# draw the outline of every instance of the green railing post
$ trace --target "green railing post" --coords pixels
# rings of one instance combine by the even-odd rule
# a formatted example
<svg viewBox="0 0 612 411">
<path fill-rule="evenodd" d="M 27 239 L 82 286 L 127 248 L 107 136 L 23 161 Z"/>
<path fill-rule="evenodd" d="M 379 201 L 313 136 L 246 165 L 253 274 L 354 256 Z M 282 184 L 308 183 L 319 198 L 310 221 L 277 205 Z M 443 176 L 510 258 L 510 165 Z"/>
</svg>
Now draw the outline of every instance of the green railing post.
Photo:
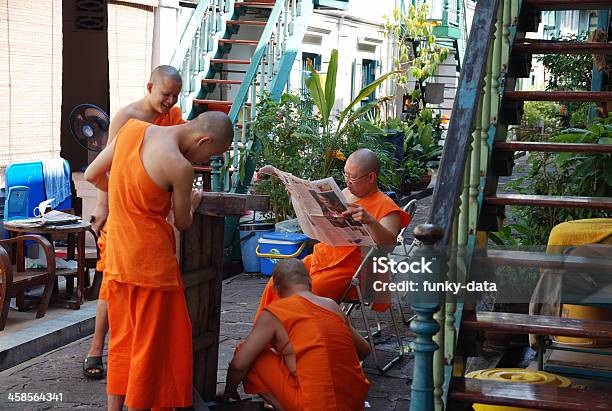
<svg viewBox="0 0 612 411">
<path fill-rule="evenodd" d="M 430 292 L 424 289 L 425 281 L 429 283 L 437 283 L 442 276 L 440 261 L 440 252 L 435 248 L 435 244 L 443 237 L 444 233 L 440 227 L 430 224 L 421 224 L 414 229 L 414 236 L 424 245 L 415 251 L 411 259 L 417 261 L 425 260 L 435 262 L 431 266 L 432 274 L 422 273 L 412 273 L 412 279 L 418 286 L 419 290 L 411 294 L 411 306 L 417 317 L 410 324 L 410 330 L 416 334 L 416 339 L 411 344 L 414 351 L 415 361 L 411 390 L 410 411 L 432 411 L 435 406 L 434 398 L 433 361 L 434 352 L 439 348 L 432 338 L 440 329 L 438 322 L 432 317 L 440 308 L 440 293 Z"/>
</svg>

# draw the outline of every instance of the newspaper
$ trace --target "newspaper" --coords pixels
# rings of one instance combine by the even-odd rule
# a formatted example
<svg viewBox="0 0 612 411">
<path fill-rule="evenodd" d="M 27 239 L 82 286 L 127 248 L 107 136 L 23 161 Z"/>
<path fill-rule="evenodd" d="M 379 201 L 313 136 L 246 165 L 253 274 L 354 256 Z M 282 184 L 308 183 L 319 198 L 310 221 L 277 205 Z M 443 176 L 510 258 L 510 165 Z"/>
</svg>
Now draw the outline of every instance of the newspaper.
<svg viewBox="0 0 612 411">
<path fill-rule="evenodd" d="M 348 204 L 346 199 L 334 179 L 330 177 L 322 180 L 310 181 L 299 178 L 289 173 L 279 170 L 272 166 L 265 166 L 259 172 L 276 176 L 281 180 L 290 194 L 293 207 L 302 231 L 309 237 L 333 246 L 373 246 L 375 243 L 368 231 L 366 226 L 343 213 L 348 210 Z"/>
</svg>

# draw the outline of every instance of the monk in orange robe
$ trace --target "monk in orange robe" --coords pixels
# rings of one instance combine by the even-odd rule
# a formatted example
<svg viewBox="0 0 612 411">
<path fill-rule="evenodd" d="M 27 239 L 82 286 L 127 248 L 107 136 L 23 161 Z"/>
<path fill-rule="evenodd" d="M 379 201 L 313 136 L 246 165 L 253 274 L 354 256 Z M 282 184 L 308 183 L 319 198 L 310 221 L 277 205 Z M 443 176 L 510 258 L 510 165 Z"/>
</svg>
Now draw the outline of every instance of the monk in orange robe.
<svg viewBox="0 0 612 411">
<path fill-rule="evenodd" d="M 172 207 L 175 229 L 182 230 L 192 224 L 193 214 L 201 199 L 201 192 L 192 190 L 194 173 L 192 163 L 207 162 L 211 156 L 227 151 L 233 136 L 233 127 L 228 115 L 218 112 L 206 112 L 189 123 L 170 127 L 162 127 L 131 118 L 121 129 L 114 140 L 107 146 L 87 169 L 84 177 L 99 189 L 108 192 L 109 214 L 107 225 L 105 271 L 110 332 L 107 384 L 109 411 L 120 411 L 125 403 L 131 409 L 191 407 L 192 399 L 192 333 L 175 252 L 174 231 L 166 219 Z"/>
<path fill-rule="evenodd" d="M 367 226 L 374 241 L 380 246 L 395 246 L 400 229 L 409 224 L 411 217 L 394 203 L 389 197 L 378 189 L 377 180 L 380 169 L 380 165 L 375 153 L 368 149 L 359 149 L 349 156 L 344 167 L 344 175 L 347 188 L 342 191 L 349 203 L 349 210 L 344 214 Z M 315 244 L 313 253 L 303 260 L 311 277 L 313 294 L 329 298 L 339 303 L 344 293 L 363 258 L 362 252 L 358 246 L 333 246 L 323 243 Z M 257 319 L 265 307 L 278 298 L 271 279 L 264 290 L 255 319 Z M 390 307 L 390 295 L 377 297 L 372 309 L 383 312 Z"/>
<path fill-rule="evenodd" d="M 370 353 L 370 346 L 350 325 L 347 318 L 333 300 L 315 295 L 311 292 L 310 277 L 303 263 L 295 258 L 278 262 L 273 272 L 274 287 L 281 298 L 266 307 L 245 342 L 238 347 L 229 368 L 222 400 L 239 399 L 237 388 L 242 381 L 246 393 L 260 395 L 277 410 L 325 410 L 348 411 L 363 410 L 369 384 L 359 363 Z"/>
<path fill-rule="evenodd" d="M 109 127 L 108 143 L 112 142 L 119 131 L 129 119 L 136 119 L 161 126 L 172 126 L 184 123 L 180 108 L 176 104 L 182 85 L 182 78 L 176 69 L 171 66 L 161 65 L 152 71 L 147 88 L 147 93 L 143 98 L 120 109 L 114 116 Z M 104 378 L 102 356 L 106 337 L 108 330 L 108 319 L 106 299 L 107 289 L 107 282 L 103 276 L 97 309 L 94 333 L 89 350 L 83 365 L 83 373 L 87 378 L 96 379 Z M 96 270 L 104 273 L 106 242 L 106 231 L 104 227 L 108 214 L 108 197 L 106 192 L 98 191 L 98 202 L 91 215 L 92 227 L 99 235 L 98 246 L 100 250 L 100 258 L 96 265 Z"/>
</svg>

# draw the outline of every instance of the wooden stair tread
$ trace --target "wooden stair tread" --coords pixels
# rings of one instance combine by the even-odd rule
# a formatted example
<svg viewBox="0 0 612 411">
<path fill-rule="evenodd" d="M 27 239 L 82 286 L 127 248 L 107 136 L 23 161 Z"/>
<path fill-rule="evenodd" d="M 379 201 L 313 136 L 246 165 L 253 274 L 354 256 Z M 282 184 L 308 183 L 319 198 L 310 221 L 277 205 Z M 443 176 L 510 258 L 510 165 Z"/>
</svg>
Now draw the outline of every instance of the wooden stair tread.
<svg viewBox="0 0 612 411">
<path fill-rule="evenodd" d="M 246 64 L 246 65 L 250 64 L 250 60 L 232 59 L 212 59 L 210 60 L 211 64 Z"/>
<path fill-rule="evenodd" d="M 612 0 L 578 0 L 580 1 L 572 0 L 525 0 L 525 5 L 522 7 L 533 7 L 542 10 L 600 10 L 612 8 Z"/>
<path fill-rule="evenodd" d="M 485 203 L 492 205 L 510 205 L 533 206 L 540 206 L 564 208 L 578 208 L 591 209 L 612 210 L 612 198 L 606 197 L 589 197 L 573 196 L 569 197 L 559 196 L 532 195 L 516 194 L 497 194 L 493 196 L 485 197 Z"/>
<path fill-rule="evenodd" d="M 476 313 L 476 318 L 466 318 L 462 319 L 461 328 L 471 330 L 478 330 L 495 333 L 525 334 L 546 335 L 553 335 L 569 337 L 576 337 L 612 339 L 612 322 L 582 319 L 565 318 L 549 316 L 496 312 L 484 312 L 480 311 Z"/>
<path fill-rule="evenodd" d="M 236 44 L 256 45 L 260 42 L 257 40 L 235 39 L 219 39 L 219 43 Z"/>
<path fill-rule="evenodd" d="M 547 152 L 572 152 L 576 153 L 580 152 L 585 153 L 612 153 L 612 144 L 598 144 L 576 143 L 562 143 L 540 142 L 509 141 L 495 143 L 494 150 L 501 151 L 524 151 Z"/>
<path fill-rule="evenodd" d="M 607 91 L 601 92 L 579 91 L 505 91 L 503 96 L 505 100 L 516 101 L 556 101 L 579 102 L 603 102 L 612 100 L 612 92 Z"/>
<path fill-rule="evenodd" d="M 457 378 L 452 380 L 449 392 L 449 400 L 458 402 L 502 405 L 544 410 L 565 411 L 579 411 L 612 410 L 612 393 L 581 390 L 574 388 L 564 388 L 555 386 L 539 384 L 530 384 L 511 382 L 502 382 L 469 378 Z"/>
<path fill-rule="evenodd" d="M 605 257 L 588 257 L 540 252 L 528 251 L 506 250 L 496 250 L 488 249 L 486 256 L 481 256 L 475 255 L 475 258 L 485 263 L 490 263 L 495 266 L 514 266 L 543 268 L 577 270 L 582 270 L 590 272 L 601 272 L 608 273 L 612 272 L 612 259 Z"/>
<path fill-rule="evenodd" d="M 235 80 L 217 79 L 202 79 L 202 83 L 217 84 L 238 84 L 236 85 L 242 84 L 242 80 Z"/>
<path fill-rule="evenodd" d="M 227 24 L 232 25 L 244 25 L 261 26 L 265 26 L 267 23 L 267 21 L 249 20 L 229 20 L 228 19 Z"/>
<path fill-rule="evenodd" d="M 514 44 L 512 48 L 513 52 L 523 53 L 540 54 L 612 54 L 612 43 L 599 42 L 581 42 L 559 41 L 535 41 L 530 40 L 523 42 Z"/>
</svg>

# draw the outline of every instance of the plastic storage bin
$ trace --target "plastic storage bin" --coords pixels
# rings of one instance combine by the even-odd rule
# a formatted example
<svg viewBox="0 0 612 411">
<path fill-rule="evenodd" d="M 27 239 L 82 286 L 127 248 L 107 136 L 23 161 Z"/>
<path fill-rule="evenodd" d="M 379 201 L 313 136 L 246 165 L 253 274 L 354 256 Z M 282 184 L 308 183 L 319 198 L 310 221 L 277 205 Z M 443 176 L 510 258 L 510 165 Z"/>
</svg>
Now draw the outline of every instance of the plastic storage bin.
<svg viewBox="0 0 612 411">
<path fill-rule="evenodd" d="M 274 223 L 250 223 L 248 224 L 241 224 L 239 228 L 240 234 L 241 254 L 244 271 L 249 273 L 261 271 L 260 266 L 260 258 L 257 256 L 256 251 L 259 239 L 265 234 L 273 232 L 275 227 Z"/>
<path fill-rule="evenodd" d="M 259 239 L 256 253 L 260 260 L 261 273 L 265 275 L 271 275 L 276 264 L 280 259 L 293 258 L 303 259 L 307 254 L 306 243 L 310 238 L 303 234 L 274 232 L 265 234 Z"/>
</svg>

